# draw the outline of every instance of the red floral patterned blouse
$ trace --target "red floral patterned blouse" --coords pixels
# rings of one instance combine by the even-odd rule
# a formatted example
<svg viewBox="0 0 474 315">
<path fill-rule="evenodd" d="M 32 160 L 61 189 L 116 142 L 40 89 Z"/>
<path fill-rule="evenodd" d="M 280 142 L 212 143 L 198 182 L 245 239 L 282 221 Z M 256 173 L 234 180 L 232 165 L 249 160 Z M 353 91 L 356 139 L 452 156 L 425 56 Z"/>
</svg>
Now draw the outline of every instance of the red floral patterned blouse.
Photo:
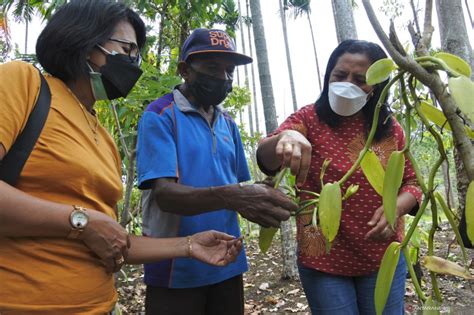
<svg viewBox="0 0 474 315">
<path fill-rule="evenodd" d="M 376 209 L 382 205 L 382 198 L 375 191 L 367 180 L 360 167 L 343 186 L 343 195 L 350 183 L 359 185 L 359 190 L 347 200 L 343 202 L 343 208 L 340 227 L 329 254 L 326 254 L 324 237 L 311 223 L 311 214 L 297 216 L 298 262 L 304 266 L 332 274 L 348 276 L 366 275 L 377 271 L 386 248 L 394 240 L 401 241 L 404 233 L 403 218 L 399 219 L 397 233 L 389 241 L 379 241 L 367 240 L 363 237 L 372 229 L 367 224 L 372 217 Z M 361 116 L 344 117 L 341 124 L 336 128 L 332 128 L 318 118 L 313 104 L 304 107 L 286 119 L 274 134 L 290 129 L 299 131 L 308 139 L 312 146 L 312 158 L 309 174 L 302 189 L 317 192 L 321 192 L 320 175 L 320 170 L 325 159 L 332 159 L 326 172 L 324 178 L 324 183 L 338 181 L 350 168 L 357 159 L 359 153 L 365 145 L 364 121 Z M 404 133 L 398 122 L 393 119 L 392 136 L 373 143 L 371 149 L 377 154 L 384 168 L 392 151 L 401 150 L 405 143 Z M 411 163 L 406 159 L 406 167 L 400 192 L 410 192 L 415 196 L 419 203 L 422 195 L 421 191 L 416 182 L 416 178 Z M 303 200 L 309 197 L 302 195 Z"/>
</svg>

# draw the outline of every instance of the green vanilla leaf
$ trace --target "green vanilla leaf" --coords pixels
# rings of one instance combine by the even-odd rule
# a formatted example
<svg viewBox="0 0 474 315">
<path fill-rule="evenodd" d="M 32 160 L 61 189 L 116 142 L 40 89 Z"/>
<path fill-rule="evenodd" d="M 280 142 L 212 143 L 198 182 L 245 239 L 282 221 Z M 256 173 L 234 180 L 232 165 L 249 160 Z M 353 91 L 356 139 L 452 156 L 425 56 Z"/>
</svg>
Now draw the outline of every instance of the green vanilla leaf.
<svg viewBox="0 0 474 315">
<path fill-rule="evenodd" d="M 379 159 L 376 154 L 372 150 L 368 150 L 361 161 L 360 165 L 363 172 L 369 182 L 374 189 L 378 194 L 382 196 L 383 191 L 383 187 L 385 172 L 381 163 Z"/>
<path fill-rule="evenodd" d="M 389 295 L 391 286 L 393 279 L 394 274 L 397 266 L 400 254 L 400 244 L 397 242 L 392 242 L 386 250 L 381 263 L 377 276 L 374 297 L 376 312 L 377 315 L 381 315 L 382 314 Z"/>
<path fill-rule="evenodd" d="M 391 153 L 388 163 L 384 179 L 383 190 L 383 205 L 385 217 L 391 226 L 394 227 L 395 222 L 397 214 L 397 200 L 399 191 L 402 181 L 404 172 L 405 164 L 405 159 L 403 151 L 395 151 Z"/>
<path fill-rule="evenodd" d="M 337 234 L 339 228 L 342 208 L 342 198 L 340 186 L 337 182 L 325 184 L 322 189 L 320 195 L 318 213 L 319 211 L 319 218 L 321 230 L 323 234 L 329 242 L 332 242 Z"/>
<path fill-rule="evenodd" d="M 386 58 L 375 61 L 369 68 L 366 73 L 366 80 L 368 85 L 374 85 L 382 82 L 388 79 L 390 75 L 393 70 L 397 69 L 397 67 L 393 61 L 389 58 Z"/>
</svg>

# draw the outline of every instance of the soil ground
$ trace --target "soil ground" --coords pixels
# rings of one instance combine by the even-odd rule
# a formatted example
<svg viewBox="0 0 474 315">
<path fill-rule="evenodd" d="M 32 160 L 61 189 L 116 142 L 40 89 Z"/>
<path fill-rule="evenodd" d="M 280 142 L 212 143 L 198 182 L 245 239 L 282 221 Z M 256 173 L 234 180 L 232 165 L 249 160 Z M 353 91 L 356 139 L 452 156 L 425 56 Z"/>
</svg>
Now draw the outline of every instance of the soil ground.
<svg viewBox="0 0 474 315">
<path fill-rule="evenodd" d="M 266 255 L 260 253 L 256 238 L 247 240 L 246 248 L 250 267 L 248 272 L 244 275 L 245 297 L 245 313 L 249 315 L 264 314 L 311 314 L 308 306 L 304 292 L 298 280 L 281 280 L 281 259 L 279 242 L 275 242 Z M 450 276 L 440 276 L 438 281 L 444 300 L 441 310 L 441 314 L 451 314 L 470 315 L 474 314 L 474 293 L 470 283 L 463 279 Z M 143 269 L 139 267 L 127 267 L 119 276 L 119 305 L 123 314 L 144 314 L 144 307 L 145 287 L 143 283 Z M 442 225 L 435 238 L 435 254 L 446 259 L 449 245 L 453 239 L 453 234 L 446 226 Z M 405 298 L 405 306 L 406 314 L 421 314 L 421 305 L 415 293 L 411 279 L 407 279 Z M 449 259 L 460 263 L 462 255 L 459 246 L 454 245 L 450 247 Z M 428 272 L 424 269 L 424 274 L 422 282 L 422 286 L 425 292 L 430 292 L 426 289 L 431 286 Z M 468 254 L 470 261 L 474 256 L 474 251 L 468 249 Z M 474 273 L 473 268 L 470 273 Z"/>
</svg>

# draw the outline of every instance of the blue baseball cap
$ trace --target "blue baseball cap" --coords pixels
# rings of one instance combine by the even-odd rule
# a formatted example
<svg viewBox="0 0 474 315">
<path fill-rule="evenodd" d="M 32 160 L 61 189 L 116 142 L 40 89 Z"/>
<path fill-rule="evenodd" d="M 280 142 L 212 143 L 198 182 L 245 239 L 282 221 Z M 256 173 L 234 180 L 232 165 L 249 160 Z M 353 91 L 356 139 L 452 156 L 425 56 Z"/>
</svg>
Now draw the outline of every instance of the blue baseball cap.
<svg viewBox="0 0 474 315">
<path fill-rule="evenodd" d="M 200 28 L 194 30 L 184 43 L 181 49 L 180 56 L 180 61 L 186 62 L 190 56 L 199 54 L 218 53 L 226 54 L 232 57 L 235 62 L 235 65 L 243 65 L 253 62 L 252 58 L 243 54 L 237 53 L 235 45 L 231 38 L 225 31 L 216 29 L 208 29 Z"/>
</svg>

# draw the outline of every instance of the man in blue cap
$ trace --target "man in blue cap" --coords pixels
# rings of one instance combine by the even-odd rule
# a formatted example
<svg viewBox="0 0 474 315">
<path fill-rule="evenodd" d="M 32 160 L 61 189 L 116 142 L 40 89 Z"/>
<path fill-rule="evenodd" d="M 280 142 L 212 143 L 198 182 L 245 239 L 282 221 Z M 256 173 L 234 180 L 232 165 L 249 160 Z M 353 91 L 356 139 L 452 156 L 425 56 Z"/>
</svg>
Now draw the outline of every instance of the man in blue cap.
<svg viewBox="0 0 474 315">
<path fill-rule="evenodd" d="M 140 189 L 144 189 L 143 198 L 143 234 L 152 237 L 164 237 L 187 236 L 203 230 L 219 230 L 238 237 L 240 233 L 237 213 L 247 219 L 266 227 L 278 227 L 281 221 L 289 219 L 290 211 L 296 210 L 296 205 L 281 192 L 263 184 L 241 184 L 251 179 L 237 125 L 220 105 L 232 89 L 232 83 L 235 66 L 251 63 L 252 58 L 236 52 L 235 45 L 227 33 L 221 30 L 196 29 L 186 40 L 181 50 L 178 70 L 184 82 L 148 106 L 139 124 L 137 155 L 138 183 Z M 188 258 L 168 260 L 158 263 L 145 265 L 146 301 L 146 314 L 244 314 L 242 274 L 248 269 L 244 250 L 235 262 L 226 267 L 213 267 Z"/>
</svg>

